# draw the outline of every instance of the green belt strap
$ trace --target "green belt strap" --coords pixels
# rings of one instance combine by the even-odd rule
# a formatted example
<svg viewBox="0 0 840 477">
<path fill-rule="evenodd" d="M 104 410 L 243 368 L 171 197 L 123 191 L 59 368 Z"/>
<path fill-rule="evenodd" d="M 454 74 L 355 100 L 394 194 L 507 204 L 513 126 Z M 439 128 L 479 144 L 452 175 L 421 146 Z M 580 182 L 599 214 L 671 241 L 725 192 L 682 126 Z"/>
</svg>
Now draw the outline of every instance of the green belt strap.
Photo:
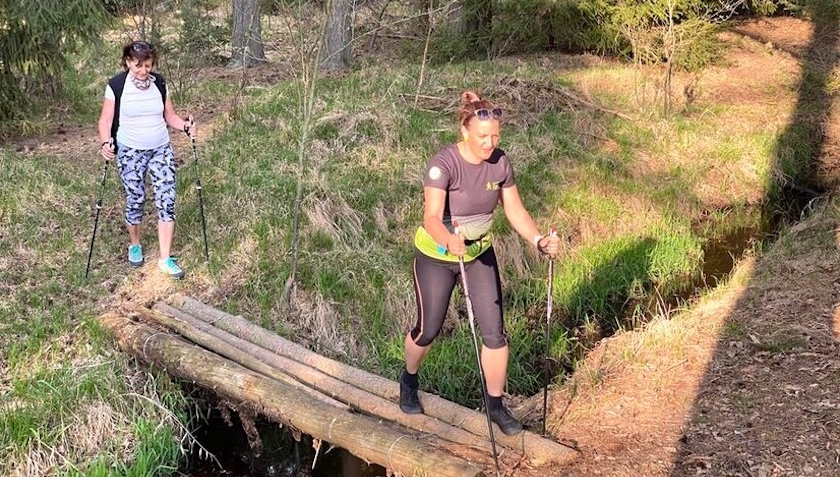
<svg viewBox="0 0 840 477">
<path fill-rule="evenodd" d="M 451 262 L 458 262 L 458 257 L 447 252 L 443 245 L 439 245 L 429 233 L 422 226 L 417 229 L 414 239 L 414 243 L 417 249 L 427 256 L 440 260 Z M 492 235 L 488 233 L 471 244 L 467 246 L 466 252 L 463 258 L 465 262 L 472 261 L 492 246 Z"/>
</svg>

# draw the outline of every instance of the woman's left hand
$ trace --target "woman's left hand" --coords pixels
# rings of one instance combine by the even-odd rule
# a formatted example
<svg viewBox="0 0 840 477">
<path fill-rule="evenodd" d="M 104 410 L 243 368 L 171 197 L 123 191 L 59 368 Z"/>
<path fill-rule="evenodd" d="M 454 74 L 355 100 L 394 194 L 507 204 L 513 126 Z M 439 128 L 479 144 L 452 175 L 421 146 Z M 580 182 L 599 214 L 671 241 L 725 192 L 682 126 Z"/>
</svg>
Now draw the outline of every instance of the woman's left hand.
<svg viewBox="0 0 840 477">
<path fill-rule="evenodd" d="M 539 251 L 550 256 L 550 257 L 554 257 L 559 254 L 560 248 L 560 239 L 556 235 L 552 234 L 551 235 L 545 236 L 540 239 L 537 246 Z"/>
<path fill-rule="evenodd" d="M 189 116 L 188 120 L 184 124 L 184 131 L 191 139 L 195 139 L 197 136 L 197 132 L 198 128 L 193 116 Z"/>
</svg>

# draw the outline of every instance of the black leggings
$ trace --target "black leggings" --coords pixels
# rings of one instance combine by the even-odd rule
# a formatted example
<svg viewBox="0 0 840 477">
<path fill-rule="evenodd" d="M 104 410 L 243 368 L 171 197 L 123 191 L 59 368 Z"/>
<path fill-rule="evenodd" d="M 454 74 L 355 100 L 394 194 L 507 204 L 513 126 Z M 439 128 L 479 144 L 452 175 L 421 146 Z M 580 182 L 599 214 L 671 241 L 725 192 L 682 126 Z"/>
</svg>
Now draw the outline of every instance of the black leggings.
<svg viewBox="0 0 840 477">
<path fill-rule="evenodd" d="M 446 314 L 453 289 L 460 280 L 460 268 L 457 262 L 447 262 L 431 258 L 415 249 L 414 270 L 414 280 L 418 317 L 416 325 L 410 332 L 410 336 L 416 345 L 425 347 L 432 343 L 441 330 Z M 500 278 L 494 249 L 491 247 L 474 260 L 464 263 L 474 315 L 485 347 L 492 349 L 500 349 L 508 343 L 504 330 Z"/>
</svg>

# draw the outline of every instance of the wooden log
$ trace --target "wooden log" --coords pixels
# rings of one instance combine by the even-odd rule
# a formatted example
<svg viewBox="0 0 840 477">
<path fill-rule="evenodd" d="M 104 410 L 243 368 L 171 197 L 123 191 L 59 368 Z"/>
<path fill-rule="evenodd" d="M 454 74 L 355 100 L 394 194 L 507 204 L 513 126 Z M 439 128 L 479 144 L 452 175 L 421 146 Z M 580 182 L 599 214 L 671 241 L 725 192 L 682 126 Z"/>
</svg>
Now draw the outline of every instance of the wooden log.
<svg viewBox="0 0 840 477">
<path fill-rule="evenodd" d="M 253 370 L 271 377 L 278 375 L 294 378 L 294 384 L 305 383 L 330 397 L 330 401 L 339 400 L 363 412 L 389 420 L 423 433 L 427 433 L 453 443 L 482 450 L 490 455 L 491 447 L 486 439 L 427 415 L 410 415 L 403 413 L 395 403 L 328 375 L 314 368 L 269 351 L 211 325 L 164 303 L 157 303 L 153 310 L 143 309 L 136 311 L 139 315 L 168 327 L 194 342 Z"/>
<path fill-rule="evenodd" d="M 113 333 L 122 349 L 149 363 L 162 367 L 174 376 L 201 385 L 234 402 L 246 401 L 257 406 L 261 413 L 278 422 L 284 423 L 312 436 L 344 448 L 356 456 L 407 476 L 485 477 L 484 472 L 478 467 L 402 432 L 383 425 L 371 417 L 346 411 L 313 399 L 288 384 L 262 375 L 167 333 L 163 333 L 114 313 L 107 313 L 99 318 L 100 323 Z"/>
<path fill-rule="evenodd" d="M 165 311 L 160 312 L 142 308 L 133 311 L 137 316 L 153 321 L 169 328 L 196 344 L 227 358 L 247 368 L 269 377 L 283 382 L 293 387 L 299 392 L 307 393 L 310 398 L 320 400 L 327 404 L 346 410 L 351 410 L 347 405 L 314 390 L 287 373 L 282 372 L 281 370 L 263 362 L 233 344 L 226 343 L 217 333 L 208 333 L 207 328 L 215 329 L 220 335 L 225 332 L 203 322 L 200 322 L 206 329 L 194 328 L 183 320 L 176 319 L 177 317 L 164 315 Z"/>
<path fill-rule="evenodd" d="M 171 303 L 177 308 L 246 340 L 280 355 L 318 369 L 340 380 L 370 391 L 390 401 L 397 402 L 399 397 L 399 383 L 319 355 L 299 345 L 274 334 L 241 317 L 232 315 L 204 304 L 190 297 L 178 294 L 172 297 Z M 497 443 L 508 448 L 526 455 L 533 465 L 568 463 L 577 457 L 576 450 L 531 432 L 524 431 L 514 436 L 504 435 L 496 426 L 494 434 Z M 488 439 L 489 435 L 485 415 L 432 394 L 421 392 L 420 397 L 426 414 Z"/>
</svg>

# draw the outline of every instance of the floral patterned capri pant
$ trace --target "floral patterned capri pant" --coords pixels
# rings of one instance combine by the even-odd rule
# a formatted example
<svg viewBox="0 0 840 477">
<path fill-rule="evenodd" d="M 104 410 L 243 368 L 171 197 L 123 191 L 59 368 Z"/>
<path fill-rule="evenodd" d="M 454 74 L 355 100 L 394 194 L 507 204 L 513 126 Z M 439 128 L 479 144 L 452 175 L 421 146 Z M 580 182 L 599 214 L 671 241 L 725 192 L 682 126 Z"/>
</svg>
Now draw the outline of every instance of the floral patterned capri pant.
<svg viewBox="0 0 840 477">
<path fill-rule="evenodd" d="M 126 196 L 125 219 L 128 225 L 139 225 L 142 220 L 145 197 L 145 176 L 148 169 L 155 196 L 154 203 L 158 211 L 159 221 L 170 222 L 175 220 L 175 178 L 174 155 L 171 145 L 168 143 L 155 149 L 145 150 L 134 149 L 123 146 L 118 146 L 117 155 L 118 165 Z"/>
</svg>

